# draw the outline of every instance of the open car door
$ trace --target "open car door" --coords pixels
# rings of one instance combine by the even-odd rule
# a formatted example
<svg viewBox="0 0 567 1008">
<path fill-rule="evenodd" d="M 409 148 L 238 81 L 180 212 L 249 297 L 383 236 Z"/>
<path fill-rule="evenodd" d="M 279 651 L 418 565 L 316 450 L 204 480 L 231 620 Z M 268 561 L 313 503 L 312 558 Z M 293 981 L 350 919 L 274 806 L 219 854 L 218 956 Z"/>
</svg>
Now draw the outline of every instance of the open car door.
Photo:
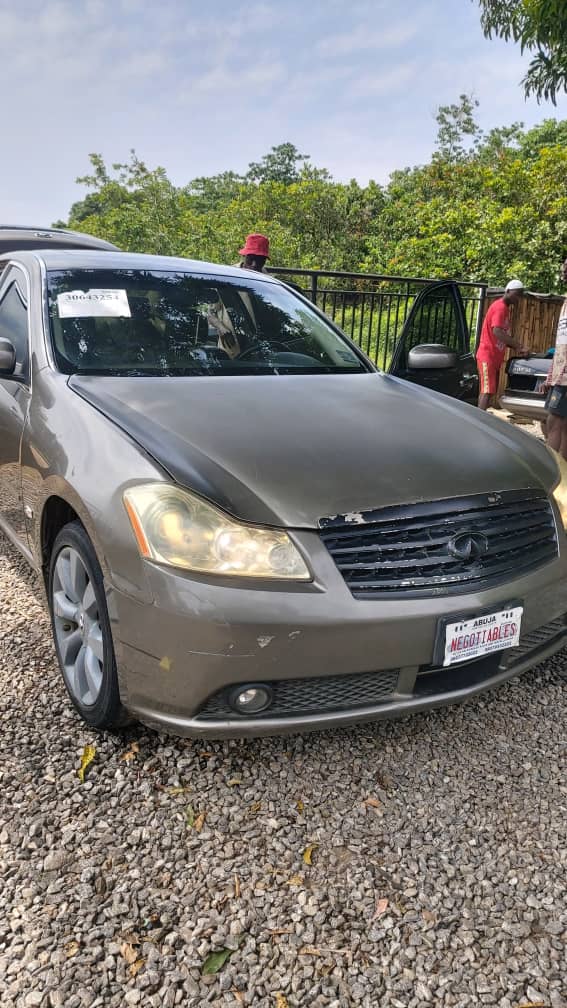
<svg viewBox="0 0 567 1008">
<path fill-rule="evenodd" d="M 430 284 L 420 292 L 405 322 L 394 352 L 389 370 L 392 374 L 452 397 L 476 404 L 478 397 L 478 375 L 474 353 L 470 347 L 470 340 L 463 302 L 457 283 L 450 281 L 441 281 Z"/>
</svg>

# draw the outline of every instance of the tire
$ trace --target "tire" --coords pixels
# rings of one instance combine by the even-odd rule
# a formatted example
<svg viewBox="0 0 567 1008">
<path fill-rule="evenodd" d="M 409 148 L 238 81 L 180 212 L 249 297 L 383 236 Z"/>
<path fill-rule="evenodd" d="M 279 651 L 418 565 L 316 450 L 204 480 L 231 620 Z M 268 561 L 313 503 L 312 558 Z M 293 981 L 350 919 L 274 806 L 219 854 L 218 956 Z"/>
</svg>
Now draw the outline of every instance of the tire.
<svg viewBox="0 0 567 1008">
<path fill-rule="evenodd" d="M 61 673 L 72 703 L 86 724 L 95 729 L 112 729 L 126 724 L 130 720 L 120 701 L 115 657 L 102 572 L 92 544 L 83 526 L 77 521 L 66 525 L 57 535 L 50 558 L 48 585 L 48 598 L 54 643 Z"/>
</svg>

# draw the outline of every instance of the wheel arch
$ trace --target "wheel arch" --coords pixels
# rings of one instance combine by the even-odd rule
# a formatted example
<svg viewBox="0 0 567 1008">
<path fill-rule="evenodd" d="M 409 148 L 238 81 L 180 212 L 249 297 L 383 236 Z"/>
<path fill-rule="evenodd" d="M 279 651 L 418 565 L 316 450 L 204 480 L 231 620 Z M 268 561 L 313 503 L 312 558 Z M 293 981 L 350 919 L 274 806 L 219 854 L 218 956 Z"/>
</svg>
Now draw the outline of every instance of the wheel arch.
<svg viewBox="0 0 567 1008">
<path fill-rule="evenodd" d="M 108 565 L 97 535 L 91 515 L 80 499 L 70 488 L 58 485 L 46 488 L 35 530 L 34 552 L 39 559 L 44 588 L 47 589 L 52 548 L 58 533 L 70 522 L 78 521 L 84 528 L 92 544 L 104 576 L 108 575 Z"/>
</svg>

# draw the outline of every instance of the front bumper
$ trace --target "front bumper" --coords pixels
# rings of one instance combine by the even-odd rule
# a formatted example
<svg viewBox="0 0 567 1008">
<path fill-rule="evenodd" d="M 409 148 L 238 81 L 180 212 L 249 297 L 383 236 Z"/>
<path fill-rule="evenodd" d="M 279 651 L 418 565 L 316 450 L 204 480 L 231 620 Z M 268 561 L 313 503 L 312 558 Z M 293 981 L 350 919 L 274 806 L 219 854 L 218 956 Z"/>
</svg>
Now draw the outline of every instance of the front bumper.
<svg viewBox="0 0 567 1008">
<path fill-rule="evenodd" d="M 397 716 L 463 700 L 523 672 L 560 649 L 567 641 L 567 563 L 563 557 L 504 586 L 474 594 L 437 598 L 370 600 L 355 600 L 338 573 L 330 555 L 314 532 L 295 535 L 314 564 L 318 580 L 310 585 L 268 588 L 213 584 L 148 564 L 148 577 L 154 605 L 144 605 L 115 590 L 111 608 L 122 702 L 138 719 L 156 728 L 187 736 L 232 737 L 268 735 L 325 728 Z M 512 600 L 522 601 L 524 607 L 521 647 L 443 670 L 432 666 L 438 622 L 443 616 L 459 618 L 508 607 Z M 275 704 L 275 715 L 240 716 L 227 705 L 227 695 L 236 685 L 267 683 L 287 702 Z"/>
<path fill-rule="evenodd" d="M 544 396 L 532 394 L 512 393 L 507 389 L 499 398 L 500 408 L 516 416 L 524 417 L 538 421 L 543 421 L 546 417 L 545 403 L 546 399 Z"/>
</svg>

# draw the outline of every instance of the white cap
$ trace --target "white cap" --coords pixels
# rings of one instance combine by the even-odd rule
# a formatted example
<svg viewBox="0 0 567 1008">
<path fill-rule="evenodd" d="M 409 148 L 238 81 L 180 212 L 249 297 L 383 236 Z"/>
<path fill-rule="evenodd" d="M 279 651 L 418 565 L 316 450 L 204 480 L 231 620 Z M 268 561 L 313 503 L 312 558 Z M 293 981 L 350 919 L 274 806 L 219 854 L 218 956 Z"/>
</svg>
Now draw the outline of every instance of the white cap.
<svg viewBox="0 0 567 1008">
<path fill-rule="evenodd" d="M 524 289 L 524 284 L 517 279 L 511 279 L 507 284 L 505 288 L 505 292 L 515 290 L 519 291 Z"/>
</svg>

